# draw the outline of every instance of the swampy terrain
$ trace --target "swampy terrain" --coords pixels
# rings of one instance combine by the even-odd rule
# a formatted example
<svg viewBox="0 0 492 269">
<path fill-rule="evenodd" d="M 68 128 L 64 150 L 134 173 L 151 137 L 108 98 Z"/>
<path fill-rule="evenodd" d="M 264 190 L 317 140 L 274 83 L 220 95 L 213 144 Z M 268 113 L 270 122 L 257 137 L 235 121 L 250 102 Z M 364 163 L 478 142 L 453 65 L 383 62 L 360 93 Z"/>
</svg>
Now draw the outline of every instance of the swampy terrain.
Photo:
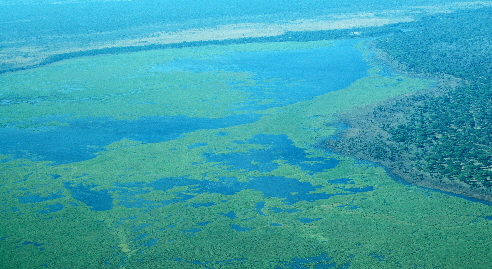
<svg viewBox="0 0 492 269">
<path fill-rule="evenodd" d="M 416 145 L 394 144 L 415 141 L 397 136 L 390 128 L 410 128 L 417 118 L 411 115 L 424 100 L 428 106 L 460 85 L 456 74 L 446 81 L 433 70 L 408 69 L 410 59 L 398 58 L 399 51 L 386 44 L 394 44 L 419 27 L 418 23 L 466 6 L 466 12 L 478 12 L 476 4 L 453 3 L 437 11 L 422 7 L 408 8 L 392 18 L 389 9 L 377 15 L 359 14 L 354 17 L 355 7 L 341 6 L 319 9 L 319 14 L 338 14 L 328 27 L 325 20 L 308 22 L 289 4 L 265 16 L 263 9 L 239 8 L 248 11 L 248 25 L 237 28 L 246 18 L 224 13 L 216 18 L 203 16 L 201 23 L 235 23 L 233 28 L 222 26 L 214 30 L 186 31 L 197 26 L 185 15 L 174 27 L 182 26 L 176 44 L 152 38 L 151 44 L 174 44 L 166 47 L 136 48 L 133 38 L 140 33 L 117 19 L 113 20 L 118 31 L 107 28 L 71 33 L 82 38 L 99 36 L 100 45 L 88 44 L 85 51 L 76 49 L 77 38 L 67 38 L 64 51 L 55 46 L 42 51 L 30 50 L 22 60 L 12 56 L 24 47 L 11 43 L 0 80 L 0 254 L 3 268 L 490 268 L 492 259 L 492 208 L 486 199 L 412 181 L 399 163 L 406 160 L 402 157 L 395 162 L 374 154 L 373 145 L 402 150 Z M 275 25 L 274 30 L 256 36 L 243 30 L 278 21 L 283 13 L 285 18 L 304 20 Z M 140 1 L 95 1 L 90 3 L 113 10 L 115 4 L 130 5 Z M 395 113 L 375 114 L 378 108 L 389 108 L 402 100 L 410 100 Z M 150 16 L 142 24 L 162 33 L 165 29 L 156 24 L 156 17 Z M 136 34 L 123 44 L 119 35 L 128 31 Z M 300 31 L 277 33 L 278 28 L 296 29 Z M 416 150 L 406 150 L 408 159 L 415 158 Z M 233 39 L 216 37 L 217 29 Z M 411 163 L 411 167 L 428 174 L 421 166 Z M 373 10 L 381 10 L 379 4 L 369 1 Z M 362 127 L 375 133 L 355 132 Z M 366 25 L 353 26 L 354 18 Z M 308 0 L 306 6 L 323 5 Z M 467 188 L 473 188 L 466 182 L 455 179 Z M 5 0 L 8 10 L 16 8 Z M 474 193 L 487 186 L 475 186 Z M 341 18 L 346 26 L 335 24 Z M 405 119 L 397 122 L 395 114 Z M 419 4 L 436 4 L 431 0 Z M 407 22 L 409 13 L 414 24 Z"/>
</svg>

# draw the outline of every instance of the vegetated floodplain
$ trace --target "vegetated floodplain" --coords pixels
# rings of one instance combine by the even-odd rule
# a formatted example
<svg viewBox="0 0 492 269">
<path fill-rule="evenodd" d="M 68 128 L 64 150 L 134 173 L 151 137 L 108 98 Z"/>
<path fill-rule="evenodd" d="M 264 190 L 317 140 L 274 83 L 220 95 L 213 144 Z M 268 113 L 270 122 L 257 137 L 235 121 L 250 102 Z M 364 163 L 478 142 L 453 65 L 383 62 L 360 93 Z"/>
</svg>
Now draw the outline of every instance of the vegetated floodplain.
<svg viewBox="0 0 492 269">
<path fill-rule="evenodd" d="M 54 153 L 19 145 L 2 155 L 0 174 L 2 179 L 0 247 L 4 268 L 156 268 L 387 268 L 434 267 L 489 268 L 491 257 L 490 230 L 492 211 L 488 205 L 396 182 L 382 168 L 323 151 L 314 146 L 319 139 L 334 135 L 337 127 L 326 124 L 334 121 L 336 113 L 428 87 L 431 82 L 398 75 L 382 75 L 380 69 L 367 63 L 353 41 L 323 41 L 200 47 L 73 59 L 36 69 L 2 75 L 1 131 L 32 138 L 31 145 L 48 133 L 61 141 Z M 278 62 L 260 62 L 248 68 L 238 65 L 245 60 L 275 53 Z M 344 67 L 345 76 L 330 71 L 330 61 Z M 70 132 L 71 127 L 93 138 L 92 144 Z M 316 70 L 302 72 L 303 60 Z M 72 151 L 86 151 L 74 158 Z M 99 132 L 116 128 L 122 132 Z M 68 145 L 83 142 L 77 149 Z M 293 89 L 303 87 L 303 95 Z M 57 131 L 72 136 L 56 135 Z"/>
</svg>

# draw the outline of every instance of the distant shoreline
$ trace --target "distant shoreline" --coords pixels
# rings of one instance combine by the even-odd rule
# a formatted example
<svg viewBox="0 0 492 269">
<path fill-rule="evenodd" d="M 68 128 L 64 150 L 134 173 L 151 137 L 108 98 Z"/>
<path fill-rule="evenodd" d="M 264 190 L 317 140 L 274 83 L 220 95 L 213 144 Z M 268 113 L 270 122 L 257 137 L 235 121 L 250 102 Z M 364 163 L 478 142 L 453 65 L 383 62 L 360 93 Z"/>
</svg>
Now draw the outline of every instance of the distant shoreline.
<svg viewBox="0 0 492 269">
<path fill-rule="evenodd" d="M 223 45 L 260 42 L 305 41 L 314 40 L 349 38 L 367 33 L 360 33 L 360 29 L 377 28 L 386 28 L 391 25 L 413 21 L 419 17 L 463 9 L 473 9 L 492 4 L 487 0 L 477 2 L 468 2 L 438 6 L 412 6 L 405 9 L 391 10 L 379 10 L 356 13 L 335 13 L 308 19 L 297 19 L 286 21 L 274 21 L 270 23 L 237 23 L 171 31 L 141 31 L 141 27 L 124 29 L 126 35 L 117 35 L 112 32 L 102 32 L 82 33 L 69 36 L 47 35 L 33 36 L 28 40 L 7 39 L 0 42 L 0 74 L 35 68 L 63 60 L 80 57 L 161 49 L 211 45 Z M 146 25 L 157 29 L 166 25 Z M 320 37 L 320 33 L 325 33 L 326 37 Z"/>
<path fill-rule="evenodd" d="M 388 28 L 383 26 L 393 25 L 398 23 L 412 21 L 408 18 L 394 20 L 379 18 L 351 18 L 337 21 L 301 21 L 283 25 L 279 24 L 266 25 L 260 24 L 241 24 L 220 26 L 216 28 L 195 29 L 172 33 L 156 33 L 154 37 L 122 40 L 110 40 L 101 45 L 79 48 L 75 47 L 60 51 L 45 52 L 39 56 L 27 60 L 19 57 L 12 57 L 18 59 L 9 61 L 13 68 L 0 68 L 0 74 L 32 69 L 64 60 L 81 57 L 114 54 L 163 49 L 193 47 L 212 45 L 228 45 L 235 44 L 296 41 L 300 42 L 359 37 L 371 37 L 388 33 Z M 19 48 L 19 51 L 30 51 L 29 47 Z"/>
<path fill-rule="evenodd" d="M 61 61 L 75 58 L 102 55 L 106 55 L 124 53 L 164 49 L 170 49 L 190 47 L 197 47 L 213 45 L 225 45 L 240 44 L 255 43 L 278 42 L 300 42 L 326 40 L 345 38 L 358 38 L 362 37 L 373 36 L 378 33 L 385 34 L 381 31 L 376 31 L 371 27 L 366 29 L 358 29 L 357 35 L 353 34 L 354 31 L 344 30 L 311 31 L 295 32 L 291 32 L 276 36 L 254 37 L 249 37 L 232 39 L 197 41 L 163 44 L 156 44 L 129 46 L 109 47 L 69 52 L 54 54 L 42 59 L 39 63 L 10 69 L 0 70 L 0 74 L 13 72 L 31 69 L 47 65 Z"/>
</svg>

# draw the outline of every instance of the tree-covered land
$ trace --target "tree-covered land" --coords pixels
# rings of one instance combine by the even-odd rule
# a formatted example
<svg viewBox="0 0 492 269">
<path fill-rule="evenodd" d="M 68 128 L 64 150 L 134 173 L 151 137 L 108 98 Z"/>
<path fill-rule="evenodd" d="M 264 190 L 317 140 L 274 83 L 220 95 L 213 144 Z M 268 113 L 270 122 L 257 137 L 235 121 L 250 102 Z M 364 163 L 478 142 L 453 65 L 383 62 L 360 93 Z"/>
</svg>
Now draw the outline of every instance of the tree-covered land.
<svg viewBox="0 0 492 269">
<path fill-rule="evenodd" d="M 448 14 L 441 14 L 425 18 L 421 20 L 401 25 L 402 31 L 388 37 L 379 39 L 376 43 L 377 47 L 386 51 L 393 59 L 402 63 L 410 70 L 416 72 L 423 72 L 435 74 L 443 73 L 469 80 L 490 82 L 492 67 L 492 8 L 482 8 L 484 9 L 459 11 Z"/>
<path fill-rule="evenodd" d="M 377 162 L 386 166 L 393 172 L 409 182 L 463 194 L 486 200 L 492 200 L 492 79 L 492 8 L 462 11 L 425 18 L 419 21 L 400 25 L 403 31 L 375 40 L 373 45 L 378 55 L 400 71 L 436 79 L 438 83 L 431 89 L 395 99 L 341 116 L 344 122 L 351 127 L 339 133 L 340 139 L 333 139 L 326 142 L 330 148 L 350 154 L 356 157 Z"/>
</svg>

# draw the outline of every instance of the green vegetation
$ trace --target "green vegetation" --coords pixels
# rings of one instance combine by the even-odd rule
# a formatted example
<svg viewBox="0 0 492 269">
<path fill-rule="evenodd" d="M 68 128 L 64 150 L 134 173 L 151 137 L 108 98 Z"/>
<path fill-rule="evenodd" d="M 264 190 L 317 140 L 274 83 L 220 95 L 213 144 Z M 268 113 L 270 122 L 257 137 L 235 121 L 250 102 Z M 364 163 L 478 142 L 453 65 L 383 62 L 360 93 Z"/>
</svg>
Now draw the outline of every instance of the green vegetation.
<svg viewBox="0 0 492 269">
<path fill-rule="evenodd" d="M 392 135 L 391 140 L 398 143 L 403 150 L 412 149 L 415 159 L 419 160 L 417 167 L 431 173 L 436 177 L 443 177 L 460 180 L 474 186 L 479 186 L 489 189 L 492 185 L 492 126 L 492 80 L 490 75 L 492 71 L 492 8 L 463 11 L 428 18 L 408 25 L 411 31 L 395 35 L 379 41 L 376 45 L 385 50 L 394 59 L 402 63 L 414 72 L 423 72 L 433 74 L 448 74 L 464 80 L 460 86 L 436 97 L 432 97 L 418 103 L 407 116 L 408 122 L 395 126 L 385 125 L 384 129 Z"/>
<path fill-rule="evenodd" d="M 350 158 L 328 153 L 313 146 L 319 138 L 332 136 L 335 132 L 335 114 L 427 88 L 430 82 L 405 76 L 383 77 L 377 68 L 369 70 L 369 76 L 357 81 L 347 88 L 283 107 L 254 111 L 264 116 L 256 122 L 232 127 L 191 132 L 174 140 L 156 143 L 143 143 L 126 139 L 108 145 L 90 160 L 62 165 L 0 156 L 1 195 L 0 200 L 0 251 L 4 268 L 38 268 L 44 266 L 56 268 L 205 268 L 286 268 L 297 259 L 325 255 L 332 260 L 302 264 L 311 268 L 324 265 L 350 266 L 356 268 L 421 268 L 452 267 L 489 268 L 491 258 L 490 220 L 486 219 L 492 212 L 490 206 L 392 181 L 383 168 L 358 163 Z M 315 43 L 259 44 L 146 52 L 71 60 L 40 68 L 1 76 L 2 85 L 9 85 L 1 99 L 14 100 L 1 111 L 2 123 L 20 127 L 40 128 L 36 125 L 26 125 L 32 116 L 45 117 L 63 112 L 73 117 L 106 117 L 130 119 L 151 115 L 186 115 L 196 117 L 218 117 L 242 112 L 234 110 L 248 99 L 247 93 L 237 91 L 223 81 L 232 81 L 239 85 L 259 85 L 251 74 L 222 72 L 198 73 L 175 72 L 165 74 L 149 72 L 157 63 L 191 55 L 202 60 L 228 51 L 277 50 L 281 48 L 299 49 L 330 45 L 325 42 Z M 200 193 L 195 186 L 177 186 L 163 191 L 141 186 L 159 179 L 182 176 L 199 181 L 219 181 L 224 178 L 235 177 L 242 183 L 258 176 L 271 176 L 291 178 L 318 187 L 311 193 L 341 194 L 325 199 L 287 204 L 279 197 L 269 197 L 260 191 L 245 189 L 230 195 L 211 192 Z M 255 149 L 268 150 L 270 146 L 248 141 L 257 134 L 285 135 L 311 158 L 336 158 L 340 163 L 334 168 L 312 173 L 282 159 L 274 160 L 278 167 L 268 172 L 233 169 L 225 163 L 207 161 L 205 154 L 242 153 Z M 67 182 L 72 185 L 81 184 L 94 190 L 110 190 L 114 207 L 110 210 L 96 211 L 73 197 L 65 186 Z M 20 198 L 28 195 L 50 198 L 45 201 L 23 203 Z M 183 94 L 183 86 L 204 88 L 200 95 Z M 355 193 L 344 188 L 365 188 L 369 186 L 375 190 Z M 66 86 L 76 84 L 84 89 L 68 91 Z M 351 180 L 348 184 L 328 182 L 344 178 Z M 23 103 L 18 100 L 40 100 L 36 105 Z M 44 211 L 62 204 L 61 210 L 48 213 Z M 165 203 L 184 196 L 194 196 L 187 200 Z M 145 102 L 152 102 L 163 108 L 154 110 Z M 135 87 L 145 82 L 150 85 L 135 92 Z M 235 231 L 230 225 L 244 227 L 247 231 Z M 86 104 L 78 106 L 76 100 L 86 99 Z M 131 206 L 143 201 L 147 202 L 144 207 Z M 45 127 L 63 124 L 49 121 Z M 311 219 L 309 223 L 300 222 L 301 217 Z M 235 211 L 235 219 L 225 215 Z M 144 81 L 138 76 L 148 74 Z M 63 75 L 54 72 L 64 70 Z"/>
<path fill-rule="evenodd" d="M 408 123 L 387 129 L 392 136 L 392 140 L 404 147 L 411 145 L 415 148 L 415 156 L 422 161 L 420 167 L 438 176 L 442 176 L 462 181 L 475 186 L 482 186 L 488 188 L 492 186 L 492 146 L 492 126 L 491 107 L 492 93 L 489 86 L 482 85 L 478 86 L 464 86 L 444 96 L 425 101 L 418 107 L 418 111 L 411 114 Z"/>
<path fill-rule="evenodd" d="M 389 63 L 399 72 L 433 79 L 437 83 L 426 90 L 388 100 L 379 104 L 341 114 L 342 121 L 351 127 L 340 132 L 341 140 L 327 140 L 324 145 L 336 151 L 359 158 L 376 162 L 388 167 L 390 171 L 407 181 L 418 185 L 435 188 L 492 202 L 492 82 L 490 74 L 492 69 L 492 8 L 462 11 L 428 17 L 416 22 L 401 24 L 401 30 L 391 35 L 377 39 L 372 44 L 377 56 Z"/>
<path fill-rule="evenodd" d="M 403 30 L 387 37 L 379 39 L 376 43 L 377 47 L 383 49 L 395 60 L 404 64 L 410 71 L 437 74 L 447 74 L 468 80 L 486 83 L 490 82 L 492 69 L 492 24 L 492 8 L 482 8 L 484 9 L 458 11 L 447 14 L 440 14 L 413 22 L 400 25 Z"/>
</svg>

